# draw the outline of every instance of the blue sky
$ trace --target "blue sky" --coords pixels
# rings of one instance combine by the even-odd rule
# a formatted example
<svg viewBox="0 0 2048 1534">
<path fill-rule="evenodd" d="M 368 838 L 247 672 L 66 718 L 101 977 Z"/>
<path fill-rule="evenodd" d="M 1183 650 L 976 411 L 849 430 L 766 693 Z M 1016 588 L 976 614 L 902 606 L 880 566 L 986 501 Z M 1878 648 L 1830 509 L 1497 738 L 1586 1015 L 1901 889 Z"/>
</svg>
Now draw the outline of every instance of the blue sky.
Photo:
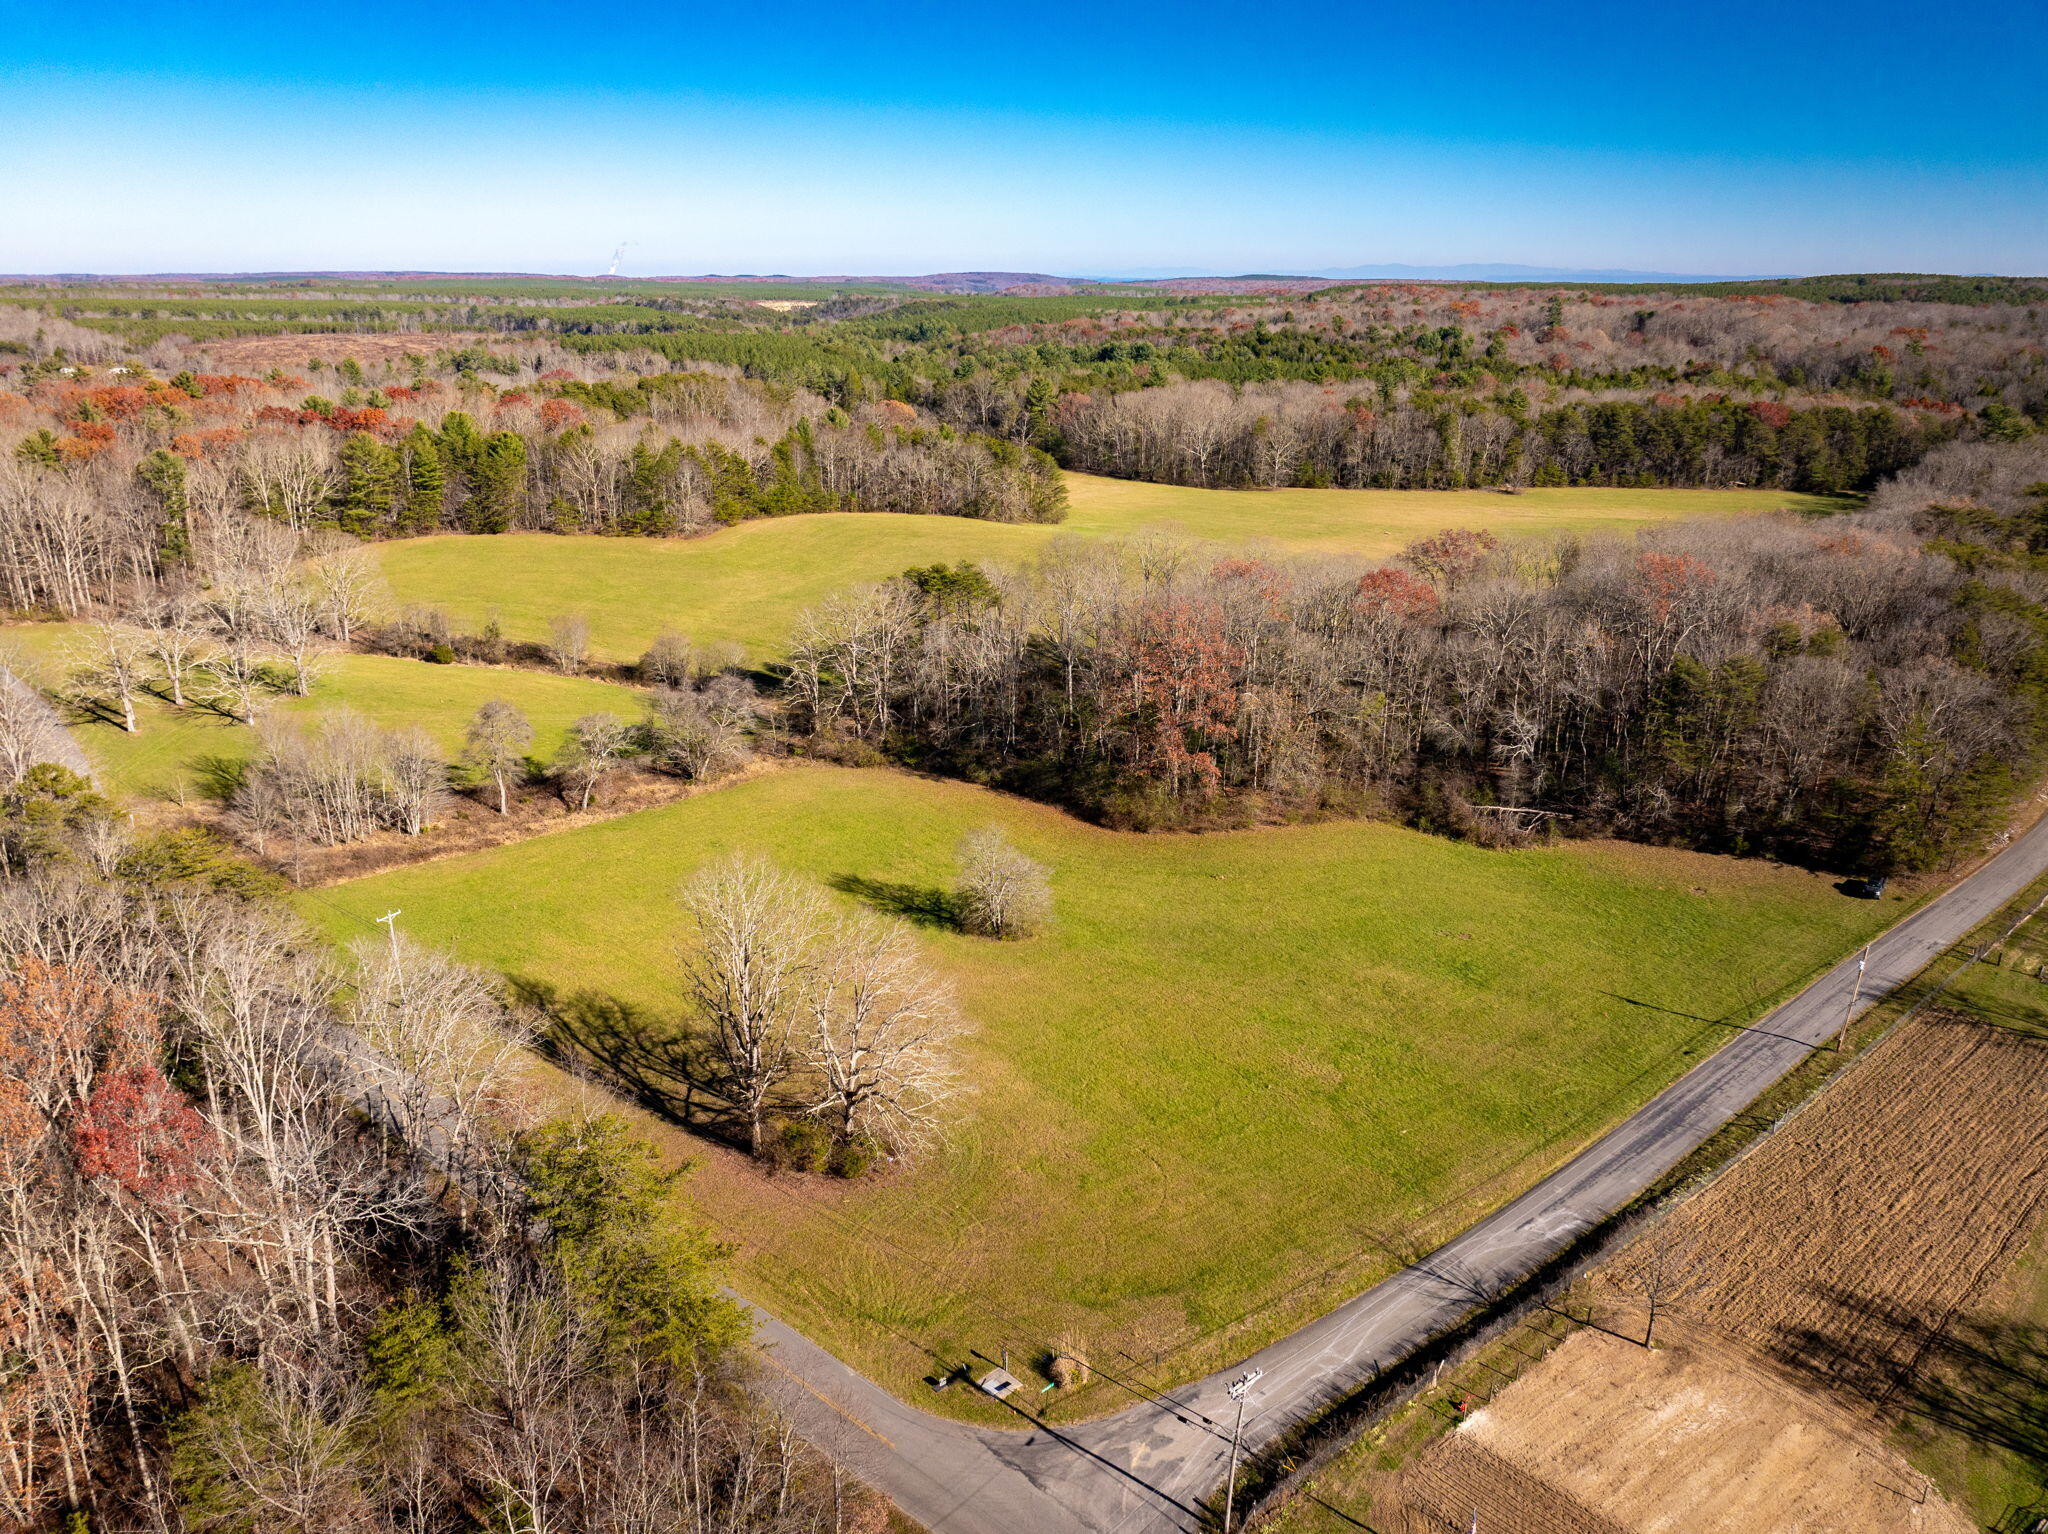
<svg viewBox="0 0 2048 1534">
<path fill-rule="evenodd" d="M 396 268 L 598 271 L 628 238 L 624 272 L 903 272 L 974 268 L 1090 273 L 1160 266 L 1232 271 L 1485 261 L 1715 273 L 1917 270 L 2048 272 L 2048 142 L 2038 111 L 2048 6 L 1947 13 L 1897 4 L 1293 4 L 1066 5 L 662 4 L 239 3 L 105 0 L 91 7 L 9 4 L 0 34 L 0 271 Z"/>
</svg>

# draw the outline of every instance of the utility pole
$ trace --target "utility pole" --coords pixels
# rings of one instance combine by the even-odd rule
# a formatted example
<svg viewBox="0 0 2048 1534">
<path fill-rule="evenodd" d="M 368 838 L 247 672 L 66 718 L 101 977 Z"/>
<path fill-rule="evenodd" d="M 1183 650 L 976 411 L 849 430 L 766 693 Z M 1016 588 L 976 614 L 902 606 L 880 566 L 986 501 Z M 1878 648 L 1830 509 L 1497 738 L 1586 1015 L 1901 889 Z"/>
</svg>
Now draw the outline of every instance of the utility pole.
<svg viewBox="0 0 2048 1534">
<path fill-rule="evenodd" d="M 395 919 L 402 914 L 402 909 L 392 909 L 383 916 L 375 919 L 378 924 L 386 925 L 389 938 L 392 955 L 395 961 L 398 954 L 397 933 Z"/>
<path fill-rule="evenodd" d="M 1232 1434 L 1228 1476 L 1226 1482 L 1226 1502 L 1223 1519 L 1222 1534 L 1230 1534 L 1233 1526 L 1235 1477 L 1238 1464 L 1241 1435 L 1248 1392 L 1252 1384 L 1261 1377 L 1263 1370 L 1251 1370 L 1228 1386 L 1228 1394 L 1238 1405 Z"/>
<path fill-rule="evenodd" d="M 1838 1052 L 1843 1046 L 1843 1038 L 1854 1019 L 1865 974 L 1870 946 L 1868 941 L 1858 959 L 1851 996 L 1846 1009 L 1842 1028 L 1835 1037 L 1834 1047 Z"/>
</svg>

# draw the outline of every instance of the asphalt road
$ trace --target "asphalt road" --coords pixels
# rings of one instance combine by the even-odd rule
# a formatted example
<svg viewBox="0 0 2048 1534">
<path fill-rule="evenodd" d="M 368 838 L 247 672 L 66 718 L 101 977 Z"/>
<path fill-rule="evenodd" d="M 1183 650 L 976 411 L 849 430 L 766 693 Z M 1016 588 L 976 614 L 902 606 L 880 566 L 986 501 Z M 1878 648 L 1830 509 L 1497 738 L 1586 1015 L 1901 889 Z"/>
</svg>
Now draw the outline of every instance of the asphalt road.
<svg viewBox="0 0 2048 1534">
<path fill-rule="evenodd" d="M 1757 1023 L 1737 1030 L 1724 1046 L 1559 1170 L 1438 1250 L 1237 1365 L 1151 1401 L 1072 1428 L 1046 1428 L 1018 1393 L 1020 1432 L 993 1431 L 944 1420 L 897 1400 L 782 1323 L 763 1313 L 760 1332 L 776 1393 L 805 1434 L 886 1493 L 934 1534 L 1057 1534 L 1061 1531 L 1176 1531 L 1200 1528 L 1198 1501 L 1218 1491 L 1226 1473 L 1233 1413 L 1226 1385 L 1250 1368 L 1264 1371 L 1249 1395 L 1243 1441 L 1254 1449 L 1358 1387 L 1465 1316 L 1479 1297 L 1528 1274 L 1580 1232 L 1623 1206 L 1705 1140 L 1842 1025 L 1858 989 L 1853 955 Z M 1880 936 L 1870 947 L 1858 1011 L 1895 989 L 2048 870 L 2048 818 L 2016 838 L 1978 871 Z"/>
</svg>

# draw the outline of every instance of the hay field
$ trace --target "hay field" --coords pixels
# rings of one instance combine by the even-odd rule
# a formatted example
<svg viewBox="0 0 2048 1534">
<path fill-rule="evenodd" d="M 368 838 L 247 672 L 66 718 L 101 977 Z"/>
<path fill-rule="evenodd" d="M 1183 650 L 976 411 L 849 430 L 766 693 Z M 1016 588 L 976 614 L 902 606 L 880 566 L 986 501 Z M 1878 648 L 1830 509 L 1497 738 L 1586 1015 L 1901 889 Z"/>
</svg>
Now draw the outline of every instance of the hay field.
<svg viewBox="0 0 2048 1534">
<path fill-rule="evenodd" d="M 1778 491 L 1591 488 L 1529 491 L 1517 497 L 1482 491 L 1206 490 L 1067 475 L 1073 505 L 1067 522 L 1057 527 L 992 523 L 949 517 L 836 513 L 751 521 L 690 540 L 657 540 L 554 534 L 442 535 L 378 545 L 375 551 L 395 604 L 440 606 L 464 628 L 476 629 L 495 614 L 511 639 L 541 641 L 554 617 L 575 611 L 589 617 L 596 654 L 630 662 L 666 627 L 700 642 L 735 641 L 757 660 L 778 655 L 798 614 L 832 592 L 935 562 L 1017 563 L 1059 537 L 1112 537 L 1160 530 L 1225 545 L 1269 545 L 1280 551 L 1382 557 L 1446 525 L 1487 528 L 1508 536 L 1549 533 L 1630 532 L 1664 522 L 1783 509 L 1811 512 L 1841 510 L 1853 501 Z"/>
</svg>

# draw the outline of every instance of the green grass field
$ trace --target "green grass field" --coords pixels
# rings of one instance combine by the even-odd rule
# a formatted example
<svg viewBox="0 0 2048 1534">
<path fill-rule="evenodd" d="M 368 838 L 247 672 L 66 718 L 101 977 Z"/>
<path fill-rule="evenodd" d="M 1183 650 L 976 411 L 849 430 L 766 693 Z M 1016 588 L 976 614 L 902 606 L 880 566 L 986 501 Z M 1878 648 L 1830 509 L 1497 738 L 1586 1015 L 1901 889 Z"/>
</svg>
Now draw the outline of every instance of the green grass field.
<svg viewBox="0 0 2048 1534">
<path fill-rule="evenodd" d="M 1049 936 L 1007 945 L 928 928 L 923 939 L 981 1028 L 970 1049 L 979 1091 L 946 1154 L 868 1185 L 761 1175 L 733 1154 L 675 1135 L 704 1158 L 692 1190 L 718 1229 L 738 1243 L 739 1284 L 873 1376 L 909 1394 L 933 1363 L 1010 1345 L 1025 1362 L 1057 1340 L 1162 1383 L 1222 1362 L 1319 1312 L 1518 1188 L 1651 1093 L 1744 1020 L 1896 915 L 1897 907 L 1841 898 L 1826 878 L 1768 864 L 1606 843 L 1500 853 L 1362 821 L 1198 836 L 1116 834 L 980 788 L 882 771 L 801 766 L 603 824 L 308 893 L 302 907 L 341 939 L 362 934 L 367 918 L 400 905 L 410 933 L 496 968 L 638 1008 L 612 1041 L 623 1057 L 665 1049 L 679 1025 L 674 887 L 703 862 L 746 848 L 821 880 L 864 880 L 909 904 L 950 881 L 956 838 L 992 821 L 1053 870 L 1060 916 Z M 1098 1385 L 1063 1410 L 1107 1410 L 1124 1399 Z"/>
<path fill-rule="evenodd" d="M 395 602 L 443 607 L 465 628 L 479 628 L 493 612 L 513 639 L 542 640 L 555 616 L 578 611 L 590 618 L 595 650 L 611 660 L 632 660 L 663 627 L 699 641 L 735 640 L 758 659 L 776 654 L 799 613 L 833 591 L 936 561 L 1017 562 L 1060 535 L 1112 536 L 1165 527 L 1205 541 L 1271 544 L 1286 551 L 1387 555 L 1427 532 L 1454 525 L 1487 527 L 1505 534 L 1628 532 L 1660 522 L 1779 509 L 1838 510 L 1854 502 L 1778 491 L 1547 489 L 1511 496 L 1481 491 L 1215 491 L 1070 475 L 1071 516 L 1058 527 L 1006 525 L 940 517 L 834 514 L 749 522 L 699 539 L 659 541 L 537 534 L 432 537 L 380 545 L 376 551 Z"/>
<path fill-rule="evenodd" d="M 475 710 L 486 700 L 502 697 L 523 709 L 535 729 L 534 755 L 544 759 L 558 749 L 568 725 L 583 713 L 610 712 L 634 720 L 642 712 L 643 696 L 633 687 L 532 671 L 437 665 L 381 655 L 340 654 L 328 658 L 310 696 L 273 695 L 270 706 L 285 716 L 308 716 L 347 707 L 384 727 L 422 726 L 453 755 Z M 255 752 L 255 731 L 215 712 L 193 706 L 180 710 L 152 699 L 138 710 L 140 727 L 133 735 L 97 717 L 70 714 L 70 723 L 109 792 L 136 798 L 175 798 L 201 790 L 209 761 L 244 761 Z M 44 624 L 0 628 L 0 659 L 9 649 L 25 657 L 33 679 L 50 686 L 61 680 L 65 647 L 75 642 L 74 625 Z"/>
</svg>

